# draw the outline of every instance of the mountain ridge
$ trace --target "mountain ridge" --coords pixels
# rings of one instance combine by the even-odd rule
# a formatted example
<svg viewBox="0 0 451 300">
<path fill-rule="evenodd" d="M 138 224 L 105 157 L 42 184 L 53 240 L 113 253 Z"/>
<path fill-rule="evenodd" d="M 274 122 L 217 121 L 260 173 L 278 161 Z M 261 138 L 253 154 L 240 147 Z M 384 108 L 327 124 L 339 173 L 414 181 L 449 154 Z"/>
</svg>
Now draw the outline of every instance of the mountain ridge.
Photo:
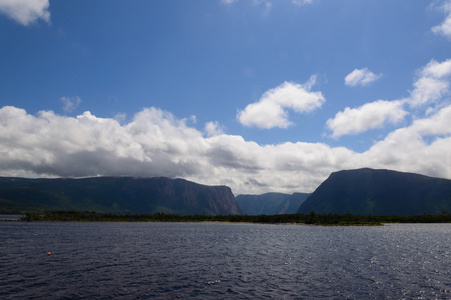
<svg viewBox="0 0 451 300">
<path fill-rule="evenodd" d="M 236 196 L 236 200 L 246 215 L 266 215 L 289 214 L 295 214 L 300 206 L 310 194 L 304 193 L 297 193 L 289 194 L 272 192 L 258 195 L 247 194 L 243 194 Z"/>
<path fill-rule="evenodd" d="M 131 177 L 102 177 L 80 178 L 30 179 L 26 178 L 0 177 L 0 207 L 3 211 L 38 210 L 44 211 L 55 210 L 93 210 L 98 212 L 119 213 L 144 213 L 149 214 L 160 212 L 175 214 L 203 214 L 214 215 L 241 214 L 242 212 L 230 188 L 226 186 L 209 186 L 196 183 L 183 179 L 172 179 L 165 177 L 137 178 Z"/>
<path fill-rule="evenodd" d="M 438 214 L 444 212 L 451 212 L 451 180 L 426 176 L 420 174 L 382 169 L 363 168 L 352 170 L 344 170 L 332 173 L 306 200 L 298 209 L 297 213 L 308 213 L 312 211 L 319 213 L 326 213 L 372 215 L 396 215 L 403 216 L 429 214 Z"/>
</svg>

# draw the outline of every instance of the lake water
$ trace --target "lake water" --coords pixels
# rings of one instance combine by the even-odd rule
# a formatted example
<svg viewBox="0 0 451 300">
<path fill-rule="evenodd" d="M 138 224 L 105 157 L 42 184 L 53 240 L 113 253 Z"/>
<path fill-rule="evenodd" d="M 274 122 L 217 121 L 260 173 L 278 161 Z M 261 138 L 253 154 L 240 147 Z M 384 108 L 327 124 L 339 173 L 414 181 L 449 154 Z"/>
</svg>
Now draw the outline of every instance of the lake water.
<svg viewBox="0 0 451 300">
<path fill-rule="evenodd" d="M 18 220 L 22 218 L 23 217 L 25 216 L 23 215 L 16 215 L 4 214 L 0 214 L 0 221 L 8 220 L 10 221 L 14 220 Z"/>
<path fill-rule="evenodd" d="M 319 226 L 210 223 L 66 223 L 52 222 L 46 223 L 0 222 L 0 299 L 293 299 L 451 299 L 451 224 L 393 224 L 377 227 L 323 227 Z"/>
</svg>

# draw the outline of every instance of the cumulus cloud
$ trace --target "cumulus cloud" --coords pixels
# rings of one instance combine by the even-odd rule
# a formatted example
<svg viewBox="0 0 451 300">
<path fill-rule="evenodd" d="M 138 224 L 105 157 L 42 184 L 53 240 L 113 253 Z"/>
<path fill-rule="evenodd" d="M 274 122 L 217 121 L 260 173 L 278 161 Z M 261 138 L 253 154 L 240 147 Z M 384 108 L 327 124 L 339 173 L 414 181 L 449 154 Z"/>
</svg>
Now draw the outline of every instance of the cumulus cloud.
<svg viewBox="0 0 451 300">
<path fill-rule="evenodd" d="M 451 146 L 451 105 L 441 109 L 436 113 L 429 117 L 415 120 L 410 126 L 398 129 L 392 132 L 383 140 L 377 143 L 364 154 L 368 159 L 368 164 L 376 164 L 384 168 L 388 168 L 420 173 L 437 177 L 451 178 L 451 171 L 450 167 L 451 159 L 451 155 L 449 150 Z M 433 140 L 429 144 L 427 140 Z"/>
<path fill-rule="evenodd" d="M 71 113 L 72 112 L 78 107 L 81 102 L 81 98 L 77 97 L 79 96 L 76 96 L 72 97 L 61 97 L 60 100 L 62 101 L 63 105 L 62 110 L 67 113 Z"/>
<path fill-rule="evenodd" d="M 442 9 L 447 15 L 444 21 L 439 25 L 433 27 L 432 30 L 435 34 L 442 35 L 448 38 L 449 39 L 451 39 L 451 1 L 447 1 L 442 7 Z"/>
<path fill-rule="evenodd" d="M 0 175 L 20 174 L 30 176 L 65 176 L 76 177 L 106 175 L 113 176 L 127 175 L 132 176 L 159 176 L 180 177 L 206 184 L 223 184 L 231 186 L 235 193 L 256 193 L 274 190 L 285 191 L 311 191 L 328 175 L 330 164 L 349 162 L 353 152 L 343 148 L 331 148 L 325 144 L 289 143 L 281 145 L 261 146 L 254 142 L 245 141 L 242 137 L 223 134 L 205 138 L 200 131 L 188 126 L 186 119 L 179 120 L 169 113 L 156 108 L 147 108 L 137 113 L 129 123 L 122 125 L 114 119 L 97 117 L 88 112 L 75 117 L 61 116 L 51 111 L 42 111 L 36 116 L 28 114 L 25 110 L 10 106 L 0 108 L 0 162 L 1 168 Z M 314 170 L 305 172 L 314 164 Z"/>
<path fill-rule="evenodd" d="M 51 111 L 42 111 L 35 115 L 28 114 L 25 110 L 10 106 L 0 108 L 0 176 L 7 176 L 78 177 L 91 176 L 132 176 L 143 177 L 160 176 L 179 177 L 205 184 L 230 186 L 235 194 L 246 193 L 262 193 L 272 191 L 287 192 L 311 192 L 334 171 L 362 167 L 385 168 L 416 172 L 428 175 L 451 178 L 451 125 L 451 106 L 445 107 L 429 117 L 415 120 L 409 127 L 398 129 L 363 153 L 357 153 L 343 147 L 331 147 L 323 143 L 288 142 L 276 145 L 260 145 L 254 142 L 244 140 L 241 136 L 222 134 L 205 137 L 203 133 L 189 126 L 190 119 L 178 119 L 170 113 L 153 107 L 144 109 L 133 116 L 130 122 L 122 124 L 111 118 L 101 118 L 87 112 L 75 117 L 57 115 Z M 430 144 L 423 140 L 425 136 L 434 138 Z M 213 122 L 213 128 L 219 126 Z"/>
<path fill-rule="evenodd" d="M 39 18 L 47 22 L 50 22 L 49 0 L 0 0 L 0 12 L 4 14 L 19 23 L 25 26 L 37 21 Z"/>
<path fill-rule="evenodd" d="M 421 70 L 421 75 L 424 76 L 439 78 L 445 78 L 451 75 L 451 59 L 448 59 L 443 62 L 440 63 L 433 59 Z"/>
<path fill-rule="evenodd" d="M 177 120 L 170 114 L 154 108 L 145 109 L 135 115 L 132 122 L 124 125 L 113 119 L 99 118 L 87 112 L 74 118 L 70 117 L 60 116 L 50 111 L 42 111 L 36 117 L 28 114 L 24 110 L 13 107 L 3 107 L 0 111 L 0 140 L 3 147 L 1 151 L 7 161 L 3 161 L 2 165 L 15 169 L 22 166 L 39 175 L 70 176 L 82 176 L 111 175 L 117 172 L 127 175 L 145 175 L 149 176 L 160 174 L 168 176 L 183 176 L 192 172 L 200 165 L 197 159 L 192 159 L 191 153 L 199 154 L 196 149 L 202 145 L 202 134 L 196 130 L 187 126 L 185 119 Z"/>
<path fill-rule="evenodd" d="M 403 99 L 390 101 L 380 100 L 365 104 L 357 108 L 345 108 L 345 110 L 337 113 L 334 118 L 327 120 L 326 127 L 332 131 L 332 137 L 337 138 L 344 135 L 360 133 L 364 132 L 368 130 L 382 127 L 386 123 L 396 124 L 404 119 L 408 113 L 406 106 L 417 109 L 426 108 L 426 116 L 434 113 L 448 104 L 449 100 L 450 87 L 451 67 L 451 58 L 441 62 L 432 60 L 425 66 L 417 71 L 418 77 L 413 84 L 414 88 L 410 93 L 409 97 Z M 414 115 L 414 118 L 418 117 Z"/>
<path fill-rule="evenodd" d="M 337 138 L 344 135 L 364 132 L 370 129 L 381 127 L 387 122 L 395 124 L 404 119 L 407 113 L 402 107 L 403 102 L 397 101 L 387 101 L 379 100 L 374 102 L 365 104 L 357 108 L 352 109 L 348 107 L 342 112 L 338 112 L 334 118 L 328 120 L 326 124 L 329 129 L 332 130 L 332 137 Z"/>
<path fill-rule="evenodd" d="M 237 117 L 238 121 L 243 125 L 248 126 L 255 126 L 259 128 L 266 129 L 277 127 L 282 128 L 286 128 L 292 124 L 288 118 L 288 113 L 287 109 L 290 109 L 297 113 L 301 113 L 310 112 L 319 107 L 326 101 L 321 92 L 311 92 L 310 90 L 315 83 L 316 77 L 312 76 L 310 80 L 306 84 L 302 85 L 290 82 L 286 82 L 275 88 L 269 90 L 263 94 L 259 101 L 250 104 L 243 110 L 238 112 Z"/>
<path fill-rule="evenodd" d="M 433 103 L 441 99 L 450 92 L 451 59 L 448 59 L 440 63 L 435 60 L 431 60 L 425 67 L 419 70 L 419 77 L 414 84 L 414 88 L 409 97 L 406 101 L 412 106 L 415 107 Z"/>
<path fill-rule="evenodd" d="M 353 87 L 358 85 L 362 86 L 366 86 L 379 79 L 382 77 L 382 74 L 375 74 L 370 71 L 366 67 L 361 69 L 356 69 L 349 74 L 345 77 L 345 85 Z"/>
</svg>

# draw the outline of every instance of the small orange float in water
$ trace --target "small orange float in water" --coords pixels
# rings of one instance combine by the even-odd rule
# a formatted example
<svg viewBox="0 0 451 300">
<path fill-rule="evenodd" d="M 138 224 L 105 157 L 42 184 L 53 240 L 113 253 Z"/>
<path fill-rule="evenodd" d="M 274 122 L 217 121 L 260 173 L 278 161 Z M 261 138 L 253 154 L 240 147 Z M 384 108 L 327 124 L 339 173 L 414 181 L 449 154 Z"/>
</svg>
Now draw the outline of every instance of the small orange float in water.
<svg viewBox="0 0 451 300">
<path fill-rule="evenodd" d="M 52 254 L 49 252 L 48 251 L 47 256 L 50 256 Z"/>
</svg>

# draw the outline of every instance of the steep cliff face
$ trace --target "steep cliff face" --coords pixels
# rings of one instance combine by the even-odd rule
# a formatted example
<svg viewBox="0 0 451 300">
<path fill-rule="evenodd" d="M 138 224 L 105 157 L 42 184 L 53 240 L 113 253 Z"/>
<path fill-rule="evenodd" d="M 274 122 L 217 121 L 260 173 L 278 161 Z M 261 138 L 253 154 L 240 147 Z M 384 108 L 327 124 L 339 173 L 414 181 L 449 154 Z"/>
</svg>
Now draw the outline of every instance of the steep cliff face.
<svg viewBox="0 0 451 300">
<path fill-rule="evenodd" d="M 288 214 L 295 214 L 303 202 L 310 194 L 300 193 L 289 194 L 279 193 L 265 193 L 267 194 L 255 195 L 238 195 L 236 199 L 246 215 L 260 215 L 265 214 L 265 215 Z"/>
<path fill-rule="evenodd" d="M 187 214 L 199 214 L 204 213 L 217 215 L 240 214 L 242 213 L 241 209 L 237 203 L 233 194 L 230 188 L 226 186 L 209 186 L 197 184 L 183 179 L 171 179 L 163 177 L 157 178 L 141 178 L 143 179 L 132 178 L 128 179 L 121 190 L 131 198 L 138 200 L 136 196 L 132 198 L 130 191 L 135 194 L 139 191 L 141 199 L 146 199 L 154 205 L 163 206 L 175 211 L 183 211 Z"/>
<path fill-rule="evenodd" d="M 329 178 L 320 185 L 314 192 L 301 206 L 297 212 L 302 213 L 308 213 L 312 211 L 319 213 L 336 213 L 341 214 L 350 213 L 358 215 L 397 215 L 401 216 L 429 214 L 438 214 L 444 211 L 451 212 L 451 180 L 430 177 L 417 174 L 399 172 L 388 170 L 377 170 L 365 168 L 356 170 L 349 170 L 332 173 Z"/>
<path fill-rule="evenodd" d="M 151 178 L 109 177 L 99 177 L 95 178 L 73 179 L 35 179 L 13 178 L 0 178 L 0 207 L 3 211 L 50 210 L 93 210 L 99 212 L 126 213 L 150 213 L 161 212 L 175 214 L 201 214 L 216 215 L 241 214 L 242 212 L 230 188 L 225 186 L 207 186 L 181 179 L 172 179 L 163 177 Z"/>
</svg>

